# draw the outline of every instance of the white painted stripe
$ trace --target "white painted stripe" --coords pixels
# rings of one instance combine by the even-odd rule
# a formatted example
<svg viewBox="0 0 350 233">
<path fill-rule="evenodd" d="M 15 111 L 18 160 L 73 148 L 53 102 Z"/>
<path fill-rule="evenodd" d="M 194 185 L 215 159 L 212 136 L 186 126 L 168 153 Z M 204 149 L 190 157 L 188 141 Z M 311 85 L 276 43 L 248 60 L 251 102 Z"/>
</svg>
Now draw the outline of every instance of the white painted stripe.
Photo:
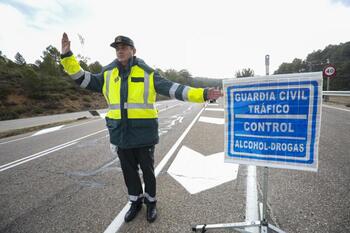
<svg viewBox="0 0 350 233">
<path fill-rule="evenodd" d="M 246 197 L 246 216 L 245 221 L 248 222 L 256 221 L 259 219 L 258 212 L 258 196 L 257 192 L 256 171 L 256 166 L 250 165 L 247 166 L 248 171 L 247 178 L 247 183 L 246 190 L 247 188 Z M 245 230 L 249 230 L 249 232 L 256 233 L 258 233 L 258 228 L 256 227 L 246 227 Z"/>
<path fill-rule="evenodd" d="M 214 103 L 208 103 L 209 106 L 218 106 L 220 104 Z"/>
<path fill-rule="evenodd" d="M 222 112 L 225 110 L 222 108 L 207 108 L 204 110 L 209 111 L 218 111 Z"/>
<path fill-rule="evenodd" d="M 181 104 L 179 103 L 174 105 L 173 105 L 169 107 L 166 107 L 160 110 L 158 110 L 158 113 L 168 110 L 177 106 Z"/>
<path fill-rule="evenodd" d="M 47 155 L 51 153 L 62 149 L 66 147 L 68 147 L 77 143 L 78 142 L 73 142 L 57 148 L 53 150 L 50 150 L 45 153 L 36 153 L 39 155 L 33 156 L 27 156 L 31 158 L 29 158 L 13 164 L 0 169 L 0 172 L 4 171 L 17 166 L 30 161 L 41 157 Z"/>
<path fill-rule="evenodd" d="M 220 118 L 206 117 L 200 117 L 199 121 L 202 122 L 208 123 L 219 124 L 224 124 L 225 120 L 224 118 Z"/>
<path fill-rule="evenodd" d="M 11 140 L 3 142 L 0 143 L 0 145 L 9 143 L 18 141 L 29 138 L 33 137 L 35 135 L 32 135 L 24 137 Z M 65 127 L 64 129 L 63 127 L 63 130 L 66 129 L 79 126 L 86 124 L 88 124 L 95 121 L 100 120 L 102 119 L 94 119 L 96 120 L 92 120 L 88 122 L 86 122 L 79 124 Z"/>
<path fill-rule="evenodd" d="M 41 156 L 49 154 L 53 152 L 72 145 L 85 138 L 89 137 L 107 130 L 108 129 L 104 129 L 87 135 L 71 141 L 64 143 L 59 145 L 40 152 L 34 154 L 17 160 L 0 166 L 0 172 L 19 165 L 32 160 L 33 159 L 41 157 Z"/>
<path fill-rule="evenodd" d="M 63 127 L 64 127 L 64 125 L 60 125 L 60 126 L 53 127 L 41 130 L 33 134 L 32 136 L 40 135 L 52 132 L 59 130 Z"/>
<path fill-rule="evenodd" d="M 307 119 L 307 115 L 262 115 L 244 114 L 235 114 L 235 118 L 240 118 L 257 119 Z"/>
<path fill-rule="evenodd" d="M 328 108 L 339 110 L 344 111 L 350 112 L 350 110 L 342 108 L 335 107 L 323 104 L 322 106 Z"/>
<path fill-rule="evenodd" d="M 188 133 L 203 111 L 205 109 L 202 109 L 183 133 L 173 146 L 164 157 L 158 165 L 155 170 L 155 176 L 157 177 L 166 164 L 172 156 L 180 144 Z M 111 223 L 104 232 L 105 233 L 113 233 L 117 232 L 123 223 L 124 221 L 124 217 L 129 207 L 130 203 L 128 202 L 123 208 L 121 211 Z"/>
<path fill-rule="evenodd" d="M 235 136 L 246 137 L 259 138 L 263 138 L 280 139 L 284 139 L 301 140 L 306 140 L 306 138 L 304 137 L 296 137 L 280 136 L 269 136 L 257 135 L 241 134 L 235 134 Z"/>
</svg>

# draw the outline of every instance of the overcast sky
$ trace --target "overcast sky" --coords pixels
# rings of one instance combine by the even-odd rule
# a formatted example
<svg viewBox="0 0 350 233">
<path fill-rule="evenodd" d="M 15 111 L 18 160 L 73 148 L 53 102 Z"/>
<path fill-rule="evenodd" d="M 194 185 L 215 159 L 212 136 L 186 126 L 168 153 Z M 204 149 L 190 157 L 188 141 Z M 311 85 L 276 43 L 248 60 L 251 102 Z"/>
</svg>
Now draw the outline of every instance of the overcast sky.
<svg viewBox="0 0 350 233">
<path fill-rule="evenodd" d="M 135 1 L 129 0 L 99 1 L 57 0 L 0 0 L 0 51 L 13 61 L 16 52 L 20 52 L 28 63 L 33 63 L 42 56 L 42 51 L 50 44 L 60 49 L 61 34 L 67 31 L 73 52 L 82 54 L 91 58 L 90 62 L 99 61 L 103 66 L 115 59 L 115 50 L 109 46 L 116 36 L 120 34 L 128 36 L 134 40 L 137 50 L 137 56 L 145 60 L 151 67 L 164 69 L 186 69 L 194 76 L 217 78 L 229 78 L 234 76 L 235 71 L 245 68 L 252 68 L 257 75 L 263 75 L 265 71 L 264 58 L 266 54 L 270 54 L 270 74 L 283 62 L 291 62 L 295 57 L 305 59 L 307 54 L 315 50 L 322 49 L 327 45 L 350 41 L 350 0 L 210 0 L 143 0 Z M 84 45 L 80 43 L 78 33 L 85 38 Z"/>
</svg>

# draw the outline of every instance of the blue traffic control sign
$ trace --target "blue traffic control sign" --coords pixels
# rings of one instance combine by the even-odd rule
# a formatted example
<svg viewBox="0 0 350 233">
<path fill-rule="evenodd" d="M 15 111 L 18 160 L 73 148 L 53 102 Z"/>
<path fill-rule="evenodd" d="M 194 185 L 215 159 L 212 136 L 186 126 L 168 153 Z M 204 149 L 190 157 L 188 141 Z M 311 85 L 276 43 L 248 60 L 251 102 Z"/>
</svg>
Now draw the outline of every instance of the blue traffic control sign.
<svg viewBox="0 0 350 233">
<path fill-rule="evenodd" d="M 225 104 L 225 162 L 229 162 L 290 169 L 317 171 L 318 163 L 318 149 L 320 129 L 320 115 L 322 95 L 322 72 L 310 73 L 266 76 L 255 78 L 241 78 L 232 80 L 224 80 Z"/>
</svg>

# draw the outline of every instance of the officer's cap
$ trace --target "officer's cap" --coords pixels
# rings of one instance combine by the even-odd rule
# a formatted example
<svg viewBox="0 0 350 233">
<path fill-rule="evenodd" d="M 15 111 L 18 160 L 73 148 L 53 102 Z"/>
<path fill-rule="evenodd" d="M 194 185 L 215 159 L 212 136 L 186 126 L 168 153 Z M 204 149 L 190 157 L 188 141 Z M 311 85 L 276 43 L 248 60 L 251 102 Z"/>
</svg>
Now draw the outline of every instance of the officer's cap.
<svg viewBox="0 0 350 233">
<path fill-rule="evenodd" d="M 118 44 L 123 44 L 128 45 L 134 48 L 134 43 L 130 38 L 125 36 L 120 35 L 116 37 L 113 43 L 110 44 L 111 47 L 116 48 Z"/>
</svg>

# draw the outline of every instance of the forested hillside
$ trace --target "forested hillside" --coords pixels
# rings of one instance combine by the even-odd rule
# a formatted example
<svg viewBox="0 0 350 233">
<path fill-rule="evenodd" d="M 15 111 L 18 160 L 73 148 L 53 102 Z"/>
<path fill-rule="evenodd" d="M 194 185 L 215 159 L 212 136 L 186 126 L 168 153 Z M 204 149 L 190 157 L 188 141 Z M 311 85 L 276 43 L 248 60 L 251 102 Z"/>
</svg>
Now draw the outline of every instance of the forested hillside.
<svg viewBox="0 0 350 233">
<path fill-rule="evenodd" d="M 28 64 L 23 56 L 17 52 L 13 61 L 0 51 L 0 120 L 13 119 L 34 116 L 106 108 L 107 106 L 102 94 L 96 93 L 81 89 L 63 72 L 63 67 L 59 64 L 60 54 L 58 50 L 52 46 L 48 46 L 43 52 L 42 56 L 33 64 Z M 296 58 L 290 63 L 282 63 L 274 73 L 279 74 L 301 72 L 321 71 L 328 61 L 336 66 L 337 70 L 337 77 L 331 80 L 331 90 L 350 90 L 350 42 L 345 42 L 338 45 L 329 45 L 325 49 L 314 51 L 306 56 L 305 60 Z M 169 69 L 164 71 L 158 70 L 162 76 L 172 81 L 195 87 L 222 87 L 222 79 L 212 79 L 209 77 L 193 77 L 190 72 L 184 69 L 179 71 L 173 69 Z M 88 64 L 88 59 L 80 55 L 77 56 L 82 68 L 93 73 L 101 72 L 102 66 L 98 61 Z M 239 77 L 254 76 L 254 71 L 248 68 L 237 72 L 231 77 Z M 166 99 L 166 97 L 157 96 L 158 100 L 162 99 Z"/>
<path fill-rule="evenodd" d="M 42 115 L 46 115 L 95 109 L 107 108 L 103 95 L 82 89 L 73 82 L 65 73 L 62 66 L 59 64 L 60 54 L 56 48 L 52 46 L 48 46 L 41 57 L 33 64 L 27 64 L 25 58 L 18 52 L 13 61 L 0 52 L 0 120 L 12 119 Z M 217 79 L 201 78 L 193 78 L 189 72 L 185 70 L 178 71 L 174 70 L 168 70 L 164 72 L 159 70 L 161 74 L 169 79 L 180 83 L 197 87 L 217 87 L 221 86 L 221 80 Z M 84 56 L 76 55 L 82 68 L 93 73 L 101 72 L 102 66 L 98 61 L 88 64 L 88 60 Z M 167 98 L 158 96 L 158 100 Z"/>
<path fill-rule="evenodd" d="M 329 63 L 335 65 L 337 72 L 336 77 L 331 80 L 330 85 L 330 90 L 350 90 L 350 42 L 346 42 L 338 45 L 329 45 L 322 50 L 313 51 L 313 52 L 307 55 L 306 59 L 295 58 L 291 63 L 282 63 L 279 67 L 275 72 L 275 74 L 293 73 L 300 72 L 309 72 L 322 71 L 328 62 Z M 324 86 L 326 83 L 324 81 Z"/>
</svg>

